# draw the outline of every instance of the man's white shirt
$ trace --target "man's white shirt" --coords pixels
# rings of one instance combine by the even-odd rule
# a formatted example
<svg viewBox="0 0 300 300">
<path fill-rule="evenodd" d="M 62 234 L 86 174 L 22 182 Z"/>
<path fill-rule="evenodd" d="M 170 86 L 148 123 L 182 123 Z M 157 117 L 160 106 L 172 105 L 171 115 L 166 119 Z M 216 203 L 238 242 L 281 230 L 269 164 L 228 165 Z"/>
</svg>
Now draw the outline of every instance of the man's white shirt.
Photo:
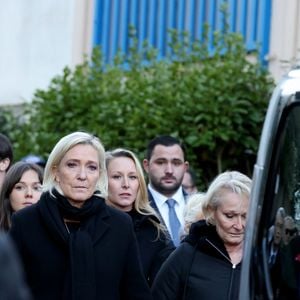
<svg viewBox="0 0 300 300">
<path fill-rule="evenodd" d="M 148 184 L 148 188 L 152 195 L 155 203 L 164 222 L 167 227 L 168 231 L 171 232 L 169 222 L 169 209 L 168 205 L 166 201 L 171 198 L 175 200 L 176 204 L 175 205 L 175 210 L 182 227 L 184 226 L 184 221 L 183 214 L 185 206 L 185 200 L 182 188 L 181 186 L 172 197 L 167 197 L 159 193 L 152 188 L 150 184 Z"/>
</svg>

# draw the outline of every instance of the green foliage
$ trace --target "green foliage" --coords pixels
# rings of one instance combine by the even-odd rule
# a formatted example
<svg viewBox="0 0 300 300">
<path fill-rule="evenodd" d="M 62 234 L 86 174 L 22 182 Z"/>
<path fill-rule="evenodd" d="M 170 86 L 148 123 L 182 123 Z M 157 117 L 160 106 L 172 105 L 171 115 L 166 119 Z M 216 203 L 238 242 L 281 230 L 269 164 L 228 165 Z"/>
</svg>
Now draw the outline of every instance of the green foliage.
<svg viewBox="0 0 300 300">
<path fill-rule="evenodd" d="M 206 38 L 190 44 L 186 33 L 180 35 L 173 32 L 173 38 L 170 47 L 170 54 L 166 60 L 156 60 L 156 49 L 152 49 L 145 43 L 142 51 L 138 51 L 136 39 L 132 38 L 132 47 L 128 57 L 119 54 L 112 65 L 105 65 L 100 50 L 94 49 L 92 57 L 72 70 L 66 66 L 61 75 L 54 78 L 46 90 L 37 90 L 32 102 L 26 106 L 25 121 L 21 130 L 14 131 L 16 155 L 20 157 L 32 151 L 46 157 L 60 137 L 73 131 L 84 130 L 91 132 L 100 137 L 106 148 L 123 147 L 129 148 L 137 153 L 142 160 L 147 142 L 158 134 L 168 134 L 181 138 L 187 144 L 188 158 L 192 167 L 197 170 L 203 186 L 217 174 L 226 169 L 236 169 L 251 174 L 255 156 L 250 153 L 256 153 L 263 121 L 273 83 L 264 69 L 257 63 L 250 62 L 241 35 L 225 31 L 214 33 L 214 52 L 209 54 Z"/>
<path fill-rule="evenodd" d="M 6 135 L 9 136 L 11 131 L 12 131 L 13 127 L 16 123 L 16 121 L 12 113 L 9 109 L 2 107 L 0 107 L 0 123 L 1 133 Z"/>
</svg>

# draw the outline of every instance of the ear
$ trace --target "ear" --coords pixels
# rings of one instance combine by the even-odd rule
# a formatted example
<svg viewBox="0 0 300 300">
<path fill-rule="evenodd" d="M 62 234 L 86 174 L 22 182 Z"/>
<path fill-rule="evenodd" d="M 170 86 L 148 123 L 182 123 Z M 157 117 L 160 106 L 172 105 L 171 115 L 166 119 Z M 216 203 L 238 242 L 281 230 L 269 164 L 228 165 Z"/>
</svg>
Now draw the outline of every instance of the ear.
<svg viewBox="0 0 300 300">
<path fill-rule="evenodd" d="M 214 212 L 213 207 L 212 209 L 211 205 L 208 205 L 207 208 L 207 213 L 208 211 L 209 215 L 212 215 Z"/>
<path fill-rule="evenodd" d="M 215 212 L 216 210 L 211 207 L 211 205 L 207 206 L 207 214 L 205 215 L 209 216 L 209 218 L 212 223 L 213 225 L 215 221 L 214 222 L 215 218 Z"/>
<path fill-rule="evenodd" d="M 143 162 L 143 166 L 146 173 L 149 173 L 149 161 L 146 159 L 144 159 Z"/>
<path fill-rule="evenodd" d="M 5 158 L 1 160 L 0 163 L 0 171 L 2 172 L 6 172 L 10 164 L 10 160 L 9 158 Z"/>
<path fill-rule="evenodd" d="M 54 179 L 56 182 L 60 182 L 58 174 L 58 170 L 57 166 L 54 166 L 52 169 L 53 174 L 54 178 Z"/>
</svg>

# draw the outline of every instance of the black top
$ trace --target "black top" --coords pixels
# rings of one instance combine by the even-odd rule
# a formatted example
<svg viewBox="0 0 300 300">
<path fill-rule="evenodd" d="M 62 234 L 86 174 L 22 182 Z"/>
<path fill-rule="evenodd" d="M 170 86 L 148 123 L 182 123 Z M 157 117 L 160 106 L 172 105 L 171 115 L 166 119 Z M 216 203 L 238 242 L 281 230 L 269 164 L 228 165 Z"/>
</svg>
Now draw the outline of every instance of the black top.
<svg viewBox="0 0 300 300">
<path fill-rule="evenodd" d="M 82 210 L 74 208 L 68 213 L 66 206 L 62 207 L 60 203 L 47 193 L 43 193 L 38 203 L 20 210 L 13 215 L 10 234 L 15 242 L 24 266 L 28 284 L 35 299 L 51 300 L 69 299 L 83 300 L 102 299 L 108 300 L 129 299 L 139 300 L 152 299 L 148 285 L 143 275 L 139 258 L 138 248 L 131 220 L 128 215 L 106 205 L 103 199 L 93 195 L 93 206 L 85 205 L 86 212 L 82 215 Z M 64 223 L 62 215 L 67 219 L 80 220 L 80 228 L 76 231 L 69 233 Z"/>
<path fill-rule="evenodd" d="M 222 241 L 218 235 L 214 226 L 208 225 L 203 220 L 193 224 L 191 228 L 190 233 L 183 242 L 170 256 L 166 261 L 159 272 L 153 284 L 152 290 L 154 299 L 159 300 L 174 299 L 187 299 L 191 300 L 195 299 L 207 300 L 216 299 L 221 300 L 238 299 L 238 292 L 241 264 L 233 265 Z"/>
<path fill-rule="evenodd" d="M 1 232 L 0 235 L 0 295 L 0 299 L 9 299 L 26 300 L 30 300 L 31 298 L 29 290 L 25 284 L 20 262 L 12 243 L 6 234 Z"/>
<path fill-rule="evenodd" d="M 154 279 L 162 264 L 167 258 L 175 249 L 173 243 L 163 231 L 160 232 L 160 236 L 158 236 L 158 232 L 156 227 L 152 221 L 160 222 L 155 216 L 149 215 L 143 215 L 133 210 L 128 213 L 131 217 L 134 225 L 134 230 L 136 234 L 137 239 L 140 252 L 142 265 L 144 272 L 149 284 L 151 285 Z"/>
</svg>

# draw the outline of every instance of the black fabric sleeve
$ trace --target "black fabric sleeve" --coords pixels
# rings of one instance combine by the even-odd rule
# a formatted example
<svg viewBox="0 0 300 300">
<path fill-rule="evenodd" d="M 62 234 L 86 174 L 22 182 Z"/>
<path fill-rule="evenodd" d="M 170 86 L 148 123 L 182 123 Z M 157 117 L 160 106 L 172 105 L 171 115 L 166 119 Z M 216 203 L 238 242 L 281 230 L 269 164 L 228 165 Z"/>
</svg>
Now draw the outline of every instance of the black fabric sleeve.
<svg viewBox="0 0 300 300">
<path fill-rule="evenodd" d="M 160 242 L 161 246 L 155 257 L 150 269 L 149 274 L 149 285 L 152 286 L 156 276 L 160 269 L 163 264 L 172 252 L 176 249 L 172 241 L 168 239 L 164 236 Z"/>
<path fill-rule="evenodd" d="M 163 264 L 154 281 L 152 288 L 152 295 L 155 300 L 176 300 L 182 299 L 185 283 L 188 275 L 189 263 L 192 258 L 190 248 L 192 247 L 183 242 L 174 252 L 173 252 Z"/>
<path fill-rule="evenodd" d="M 136 237 L 132 227 L 129 233 L 128 240 L 128 250 L 126 254 L 126 264 L 121 285 L 121 299 L 142 300 L 153 300 L 150 289 L 142 270 L 141 262 Z"/>
<path fill-rule="evenodd" d="M 13 244 L 9 237 L 6 234 L 2 233 L 0 235 L 0 270 L 1 268 L 0 277 L 0 299 L 12 299 L 27 300 L 31 299 L 30 293 L 28 288 L 25 283 L 21 263 L 18 256 Z"/>
</svg>

